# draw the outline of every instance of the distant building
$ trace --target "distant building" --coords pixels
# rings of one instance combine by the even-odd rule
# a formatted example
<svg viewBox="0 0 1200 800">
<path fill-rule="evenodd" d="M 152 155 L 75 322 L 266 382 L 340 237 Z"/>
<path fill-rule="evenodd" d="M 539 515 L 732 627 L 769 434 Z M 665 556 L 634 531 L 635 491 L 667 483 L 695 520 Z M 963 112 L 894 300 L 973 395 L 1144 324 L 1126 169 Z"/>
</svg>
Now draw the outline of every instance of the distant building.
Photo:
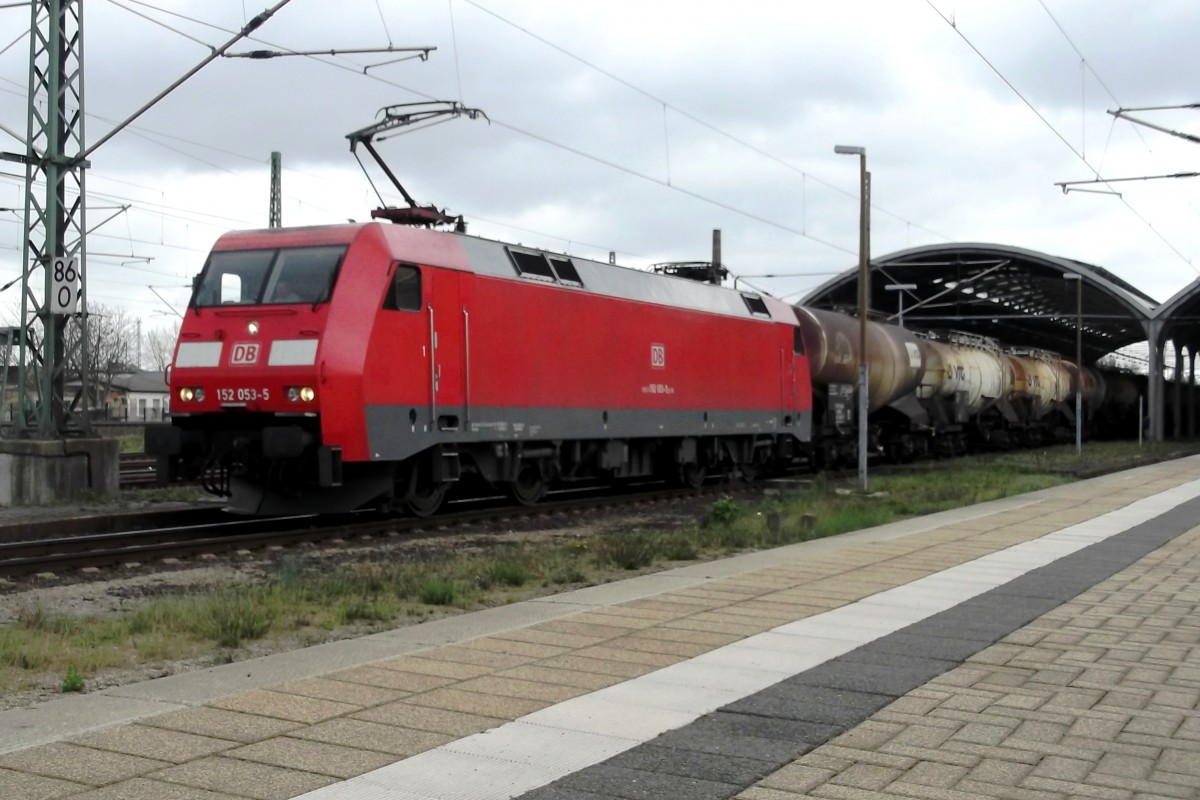
<svg viewBox="0 0 1200 800">
<path fill-rule="evenodd" d="M 109 418 L 142 421 L 160 421 L 169 411 L 169 391 L 163 371 L 140 371 L 132 374 L 114 376 L 107 402 Z"/>
</svg>

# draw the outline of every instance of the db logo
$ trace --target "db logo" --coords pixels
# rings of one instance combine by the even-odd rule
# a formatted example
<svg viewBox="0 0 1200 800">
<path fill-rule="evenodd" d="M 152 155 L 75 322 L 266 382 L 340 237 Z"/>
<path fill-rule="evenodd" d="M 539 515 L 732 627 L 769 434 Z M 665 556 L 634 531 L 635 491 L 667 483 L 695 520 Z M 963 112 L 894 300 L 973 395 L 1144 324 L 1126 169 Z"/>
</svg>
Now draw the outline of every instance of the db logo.
<svg viewBox="0 0 1200 800">
<path fill-rule="evenodd" d="M 665 345 L 659 344 L 652 344 L 650 350 L 650 361 L 652 368 L 659 369 L 665 368 Z"/>
<path fill-rule="evenodd" d="M 233 345 L 230 360 L 230 365 L 248 365 L 256 363 L 259 356 L 260 344 L 256 342 L 238 343 Z"/>
</svg>

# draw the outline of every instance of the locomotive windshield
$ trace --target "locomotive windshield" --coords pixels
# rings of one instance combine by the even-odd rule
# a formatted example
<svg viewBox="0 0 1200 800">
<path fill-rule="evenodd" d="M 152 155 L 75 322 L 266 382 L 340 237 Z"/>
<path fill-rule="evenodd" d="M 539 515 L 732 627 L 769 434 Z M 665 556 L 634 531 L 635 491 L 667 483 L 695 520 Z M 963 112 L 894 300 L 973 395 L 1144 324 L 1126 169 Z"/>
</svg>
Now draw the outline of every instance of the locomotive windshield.
<svg viewBox="0 0 1200 800">
<path fill-rule="evenodd" d="M 332 246 L 217 252 L 212 253 L 201 275 L 192 303 L 194 307 L 273 304 L 317 304 L 328 300 L 339 267 L 346 250 L 344 245 Z"/>
</svg>

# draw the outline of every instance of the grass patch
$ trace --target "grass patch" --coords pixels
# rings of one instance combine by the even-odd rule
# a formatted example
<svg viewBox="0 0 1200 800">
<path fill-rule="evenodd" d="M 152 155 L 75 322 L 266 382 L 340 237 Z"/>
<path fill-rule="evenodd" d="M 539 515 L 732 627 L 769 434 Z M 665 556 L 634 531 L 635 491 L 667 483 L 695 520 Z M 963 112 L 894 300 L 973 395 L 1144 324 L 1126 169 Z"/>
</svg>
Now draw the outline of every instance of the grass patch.
<svg viewBox="0 0 1200 800">
<path fill-rule="evenodd" d="M 197 598 L 194 605 L 196 613 L 192 620 L 191 632 L 212 641 L 219 648 L 235 648 L 246 642 L 261 638 L 269 631 L 280 610 L 280 602 L 283 598 L 273 591 L 273 586 L 245 588 L 235 588 L 226 590 L 210 596 Z"/>
<path fill-rule="evenodd" d="M 592 556 L 596 564 L 601 567 L 614 567 L 624 570 L 636 570 L 652 564 L 661 554 L 660 535 L 653 531 L 634 530 L 629 532 L 605 533 L 596 538 L 593 543 Z"/>
<path fill-rule="evenodd" d="M 443 606 L 451 605 L 455 601 L 456 593 L 454 585 L 448 581 L 438 579 L 425 582 L 420 588 L 420 601 L 428 605 Z"/>
<path fill-rule="evenodd" d="M 63 693 L 76 692 L 82 692 L 85 687 L 84 678 L 75 665 L 71 664 L 67 669 L 61 684 L 61 689 Z"/>
<path fill-rule="evenodd" d="M 375 630 L 418 621 L 430 615 L 497 605 L 569 587 L 599 583 L 633 571 L 660 568 L 669 562 L 704 560 L 747 549 L 779 546 L 1067 483 L 1075 471 L 1138 463 L 1181 453 L 1180 445 L 1137 446 L 1088 443 L 1082 460 L 1071 446 L 930 463 L 925 470 L 894 475 L 871 474 L 869 496 L 822 477 L 762 502 L 726 497 L 714 501 L 695 523 L 670 530 L 636 529 L 433 556 L 330 569 L 294 558 L 283 562 L 273 578 L 255 585 L 239 584 L 157 598 L 122 614 L 91 618 L 54 613 L 36 604 L 20 609 L 14 621 L 0 627 L 0 692 L 42 685 L 68 691 L 67 686 L 110 669 L 205 656 L 233 661 L 239 648 L 265 638 L 282 637 L 309 643 L 327 641 L 332 630 L 349 625 Z"/>
<path fill-rule="evenodd" d="M 144 436 L 141 432 L 130 434 L 123 434 L 116 437 L 119 447 L 119 452 L 124 453 L 144 453 Z"/>
<path fill-rule="evenodd" d="M 503 561 L 493 565 L 488 574 L 493 584 L 512 587 L 521 587 L 529 580 L 530 574 L 529 568 L 526 564 L 515 561 Z"/>
</svg>

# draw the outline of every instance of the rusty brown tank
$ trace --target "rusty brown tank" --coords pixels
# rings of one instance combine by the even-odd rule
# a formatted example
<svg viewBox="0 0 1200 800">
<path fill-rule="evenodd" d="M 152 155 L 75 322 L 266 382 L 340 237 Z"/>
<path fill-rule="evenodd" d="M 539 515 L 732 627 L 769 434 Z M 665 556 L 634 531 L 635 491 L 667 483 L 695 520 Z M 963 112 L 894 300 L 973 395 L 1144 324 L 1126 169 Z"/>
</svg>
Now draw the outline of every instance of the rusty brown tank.
<svg viewBox="0 0 1200 800">
<path fill-rule="evenodd" d="M 867 322 L 868 404 L 870 411 L 875 411 L 916 390 L 925 372 L 921 340 L 903 328 Z M 845 384 L 857 385 L 860 319 L 829 311 L 797 306 L 796 313 L 805 339 L 813 385 Z"/>
</svg>

